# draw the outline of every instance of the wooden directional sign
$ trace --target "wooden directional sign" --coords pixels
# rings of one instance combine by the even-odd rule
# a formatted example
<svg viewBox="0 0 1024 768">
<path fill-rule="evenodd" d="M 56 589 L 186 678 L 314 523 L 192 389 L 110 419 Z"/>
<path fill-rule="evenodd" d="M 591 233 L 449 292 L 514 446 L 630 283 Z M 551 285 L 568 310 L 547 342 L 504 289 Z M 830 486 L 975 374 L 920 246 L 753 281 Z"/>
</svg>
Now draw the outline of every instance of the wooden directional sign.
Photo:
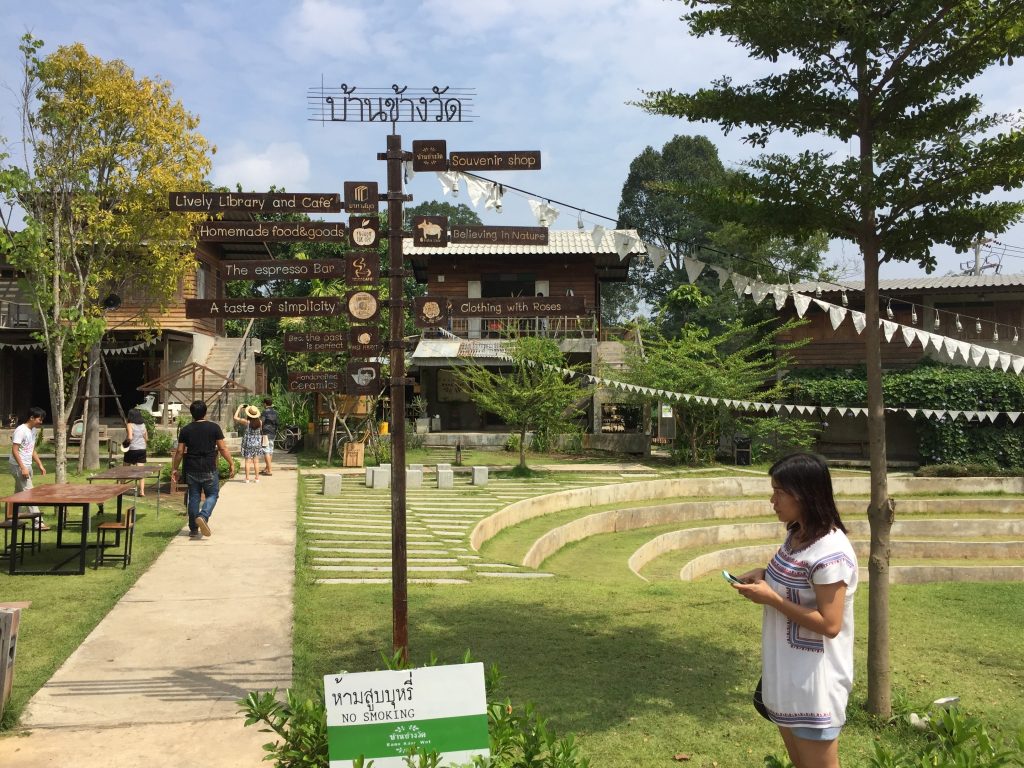
<svg viewBox="0 0 1024 768">
<path fill-rule="evenodd" d="M 220 272 L 223 280 L 298 280 L 321 279 L 340 279 L 345 273 L 345 263 L 339 259 L 325 259 L 323 260 L 229 260 L 220 263 Z"/>
<path fill-rule="evenodd" d="M 461 298 L 448 300 L 451 316 L 508 317 L 556 317 L 579 316 L 587 314 L 583 298 L 573 296 L 567 297 L 482 298 L 478 299 Z"/>
<path fill-rule="evenodd" d="M 287 352 L 320 353 L 333 353 L 345 351 L 347 345 L 345 335 L 341 332 L 300 333 L 296 332 L 285 332 L 283 338 L 283 349 Z"/>
<path fill-rule="evenodd" d="M 347 254 L 345 274 L 347 284 L 354 285 L 375 283 L 380 278 L 380 256 L 375 252 L 358 252 Z"/>
<path fill-rule="evenodd" d="M 416 327 L 434 327 L 446 325 L 450 316 L 451 300 L 446 297 L 428 296 L 414 298 L 414 316 Z"/>
<path fill-rule="evenodd" d="M 452 151 L 448 159 L 448 166 L 449 170 L 470 171 L 476 171 L 541 170 L 541 151 L 510 151 L 458 152 Z"/>
<path fill-rule="evenodd" d="M 375 248 L 379 239 L 379 232 L 380 222 L 379 217 L 375 216 L 354 216 L 350 217 L 350 241 L 353 247 L 360 248 Z"/>
<path fill-rule="evenodd" d="M 413 167 L 414 172 L 442 172 L 448 170 L 446 144 L 445 140 L 414 140 L 412 143 Z"/>
<path fill-rule="evenodd" d="M 346 242 L 346 224 L 337 222 L 308 221 L 294 222 L 247 222 L 211 221 L 196 225 L 195 230 L 199 240 L 205 242 L 285 242 L 296 241 L 319 242 Z"/>
<path fill-rule="evenodd" d="M 264 193 L 198 192 L 169 192 L 169 211 L 201 212 L 242 211 L 259 213 L 298 212 L 312 213 L 321 212 L 340 212 L 342 208 L 340 196 L 336 193 Z"/>
<path fill-rule="evenodd" d="M 345 393 L 350 394 L 375 394 L 380 391 L 382 385 L 381 380 L 380 363 L 362 360 L 355 360 L 348 363 L 345 382 Z"/>
<path fill-rule="evenodd" d="M 313 372 L 289 373 L 287 385 L 290 392 L 343 392 L 343 380 L 344 376 L 341 372 L 321 371 Z"/>
<path fill-rule="evenodd" d="M 445 247 L 448 243 L 448 216 L 416 216 L 412 218 L 413 244 L 417 247 Z"/>
<path fill-rule="evenodd" d="M 449 242 L 455 244 L 471 244 L 478 245 L 482 244 L 499 245 L 548 245 L 548 229 L 544 227 L 482 226 L 466 225 L 455 225 L 451 228 Z"/>
<path fill-rule="evenodd" d="M 376 291 L 360 290 L 347 292 L 345 299 L 345 306 L 350 317 L 356 320 L 363 322 L 374 319 L 379 311 L 379 301 Z"/>
<path fill-rule="evenodd" d="M 376 356 L 382 352 L 379 337 L 379 332 L 377 328 L 369 326 L 354 326 L 349 329 L 348 336 L 348 349 L 351 357 L 361 357 Z"/>
<path fill-rule="evenodd" d="M 345 210 L 350 213 L 368 213 L 377 214 L 379 207 L 379 199 L 378 186 L 376 182 L 344 182 L 344 196 Z"/>
<path fill-rule="evenodd" d="M 311 297 L 281 298 L 259 298 L 227 299 L 186 299 L 186 318 L 220 318 L 224 319 L 276 317 L 343 316 L 347 305 L 343 299 L 336 297 L 315 298 Z"/>
</svg>

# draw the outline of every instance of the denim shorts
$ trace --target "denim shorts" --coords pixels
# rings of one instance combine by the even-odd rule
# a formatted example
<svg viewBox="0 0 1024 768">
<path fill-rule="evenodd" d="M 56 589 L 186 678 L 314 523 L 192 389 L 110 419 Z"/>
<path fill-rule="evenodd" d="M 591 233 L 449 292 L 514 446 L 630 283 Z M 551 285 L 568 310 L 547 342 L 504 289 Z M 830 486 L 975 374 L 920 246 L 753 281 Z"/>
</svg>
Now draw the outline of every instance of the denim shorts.
<svg viewBox="0 0 1024 768">
<path fill-rule="evenodd" d="M 801 727 L 795 727 L 789 729 L 792 734 L 797 737 L 805 740 L 820 741 L 832 741 L 838 738 L 842 729 L 842 725 L 838 727 L 819 728 Z"/>
</svg>

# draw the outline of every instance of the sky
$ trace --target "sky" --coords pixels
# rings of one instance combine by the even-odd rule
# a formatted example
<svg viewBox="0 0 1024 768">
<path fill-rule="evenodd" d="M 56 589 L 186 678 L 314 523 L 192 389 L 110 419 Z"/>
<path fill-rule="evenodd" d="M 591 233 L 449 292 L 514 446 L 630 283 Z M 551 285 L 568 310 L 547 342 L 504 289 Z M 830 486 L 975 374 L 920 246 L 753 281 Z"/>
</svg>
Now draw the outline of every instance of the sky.
<svg viewBox="0 0 1024 768">
<path fill-rule="evenodd" d="M 211 179 L 214 184 L 265 192 L 271 185 L 293 192 L 342 192 L 343 181 L 377 181 L 385 188 L 385 164 L 375 158 L 383 150 L 390 124 L 311 122 L 307 116 L 307 91 L 319 87 L 391 88 L 473 88 L 473 123 L 398 123 L 405 149 L 416 139 L 444 139 L 449 151 L 541 151 L 541 170 L 484 174 L 490 178 L 519 188 L 562 211 L 553 228 L 577 227 L 579 209 L 614 218 L 630 161 L 648 146 L 659 149 L 676 134 L 702 134 L 712 139 L 727 167 L 738 167 L 755 153 L 735 134 L 725 135 L 715 126 L 652 115 L 629 103 L 648 89 L 696 90 L 722 74 L 742 83 L 767 71 L 723 38 L 692 38 L 679 18 L 686 6 L 669 0 L 247 0 L 0 0 L 0 136 L 17 137 L 18 41 L 27 30 L 46 42 L 45 52 L 80 41 L 93 56 L 123 59 L 137 74 L 171 81 L 176 98 L 201 120 L 199 129 L 217 149 Z M 990 111 L 1015 111 L 1024 102 L 1024 86 L 1018 68 L 996 67 L 974 84 Z M 477 209 L 486 224 L 536 226 L 525 195 L 508 194 L 501 214 Z M 999 245 L 984 249 L 988 257 L 1004 252 L 1002 273 L 1024 273 L 1024 258 L 1011 255 L 1016 247 L 1024 255 L 1024 224 L 998 236 Z M 445 197 L 434 174 L 418 174 L 407 187 L 414 204 L 436 199 L 469 204 L 464 186 L 458 198 Z M 861 270 L 855 245 L 835 241 L 828 254 L 855 280 Z M 957 273 L 970 256 L 938 247 L 936 275 Z M 916 264 L 886 264 L 882 278 L 911 277 L 925 274 Z M 771 151 L 799 151 L 807 142 L 784 136 L 769 146 Z M 615 224 L 597 215 L 582 214 L 584 227 Z"/>
</svg>

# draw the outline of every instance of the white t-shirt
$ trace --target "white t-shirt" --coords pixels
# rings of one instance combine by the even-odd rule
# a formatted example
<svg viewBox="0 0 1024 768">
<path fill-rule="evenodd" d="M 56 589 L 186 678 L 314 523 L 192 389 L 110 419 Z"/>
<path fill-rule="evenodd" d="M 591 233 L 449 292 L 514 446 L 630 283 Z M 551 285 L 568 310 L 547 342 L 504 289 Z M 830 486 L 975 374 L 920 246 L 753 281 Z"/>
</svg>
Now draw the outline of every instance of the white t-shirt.
<svg viewBox="0 0 1024 768">
<path fill-rule="evenodd" d="M 12 444 L 18 446 L 18 451 L 23 467 L 28 468 L 31 473 L 32 468 L 32 459 L 37 436 L 39 431 L 39 428 L 29 428 L 26 424 L 22 423 L 15 430 L 12 436 Z M 17 468 L 17 463 L 13 455 L 9 455 L 8 459 L 11 466 Z"/>
<path fill-rule="evenodd" d="M 842 726 L 846 719 L 846 706 L 853 679 L 853 645 L 854 631 L 853 598 L 858 582 L 858 562 L 852 546 L 844 533 L 834 530 L 806 547 L 793 553 L 790 548 L 791 534 L 766 568 L 765 581 L 782 597 L 803 606 L 817 608 L 816 596 L 812 584 L 831 584 L 844 581 L 847 585 L 841 630 L 835 638 L 829 638 L 800 626 L 772 607 L 765 606 L 762 632 L 763 700 L 773 721 L 783 727 L 829 728 Z"/>
<path fill-rule="evenodd" d="M 131 438 L 130 439 L 129 450 L 146 450 L 148 434 L 145 424 L 138 424 L 130 423 L 129 426 Z"/>
</svg>

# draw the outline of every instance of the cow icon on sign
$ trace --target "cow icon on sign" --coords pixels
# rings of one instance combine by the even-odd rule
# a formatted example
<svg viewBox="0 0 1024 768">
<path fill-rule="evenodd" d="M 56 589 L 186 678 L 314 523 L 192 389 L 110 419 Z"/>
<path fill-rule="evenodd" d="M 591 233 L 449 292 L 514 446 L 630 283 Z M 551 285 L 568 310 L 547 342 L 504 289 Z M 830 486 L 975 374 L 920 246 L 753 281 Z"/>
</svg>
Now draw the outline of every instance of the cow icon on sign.
<svg viewBox="0 0 1024 768">
<path fill-rule="evenodd" d="M 413 218 L 413 241 L 415 247 L 446 247 L 448 243 L 448 219 L 444 216 L 418 216 Z"/>
</svg>

